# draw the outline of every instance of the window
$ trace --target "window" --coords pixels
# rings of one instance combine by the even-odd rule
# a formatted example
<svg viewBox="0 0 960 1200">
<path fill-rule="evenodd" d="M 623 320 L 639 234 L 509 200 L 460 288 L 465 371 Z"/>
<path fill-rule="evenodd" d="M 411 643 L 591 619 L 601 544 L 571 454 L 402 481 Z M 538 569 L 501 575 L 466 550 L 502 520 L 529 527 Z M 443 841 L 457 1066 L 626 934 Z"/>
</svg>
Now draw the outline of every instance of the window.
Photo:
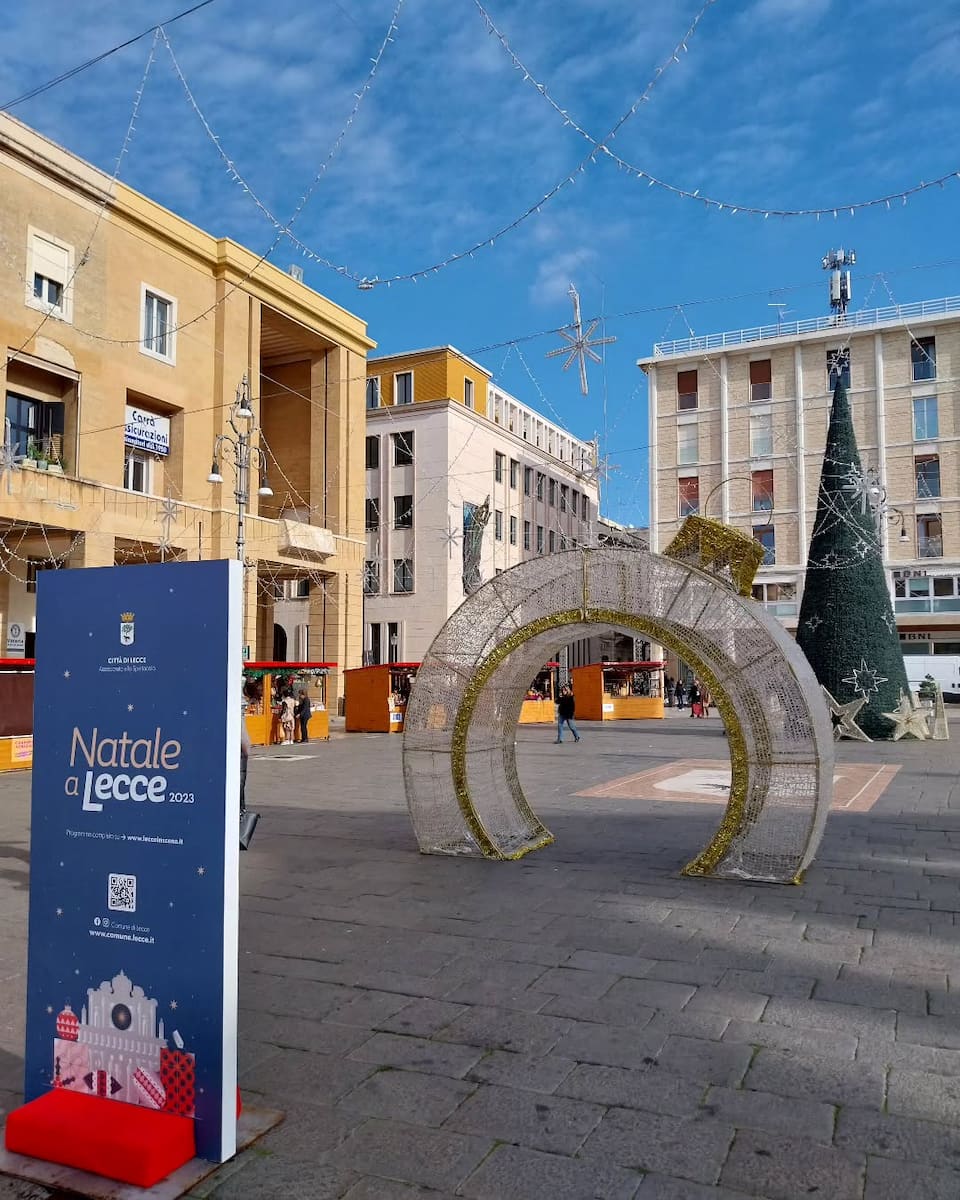
<svg viewBox="0 0 960 1200">
<path fill-rule="evenodd" d="M 25 589 L 27 593 L 35 594 L 37 590 L 37 576 L 40 571 L 59 568 L 59 564 L 56 560 L 29 558 L 25 565 Z"/>
<path fill-rule="evenodd" d="M 559 549 L 562 551 L 566 551 L 568 547 L 567 539 L 565 535 L 561 533 L 559 540 Z"/>
<path fill-rule="evenodd" d="M 365 529 L 368 531 L 377 531 L 380 527 L 380 517 L 379 502 L 377 499 L 367 498 L 365 504 Z"/>
<path fill-rule="evenodd" d="M 927 441 L 939 438 L 938 405 L 937 397 L 922 397 L 913 399 L 914 441 Z"/>
<path fill-rule="evenodd" d="M 536 479 L 536 496 L 537 500 L 543 501 L 545 492 L 546 477 L 542 472 L 537 472 Z"/>
<path fill-rule="evenodd" d="M 380 590 L 380 584 L 379 565 L 377 561 L 373 560 L 366 560 L 364 564 L 363 579 L 363 591 L 365 595 L 372 595 L 379 594 Z"/>
<path fill-rule="evenodd" d="M 365 438 L 365 460 L 367 469 L 379 469 L 379 436 L 372 435 Z"/>
<path fill-rule="evenodd" d="M 774 485 L 774 476 L 772 470 L 761 470 L 752 472 L 752 511 L 771 511 L 773 507 Z"/>
<path fill-rule="evenodd" d="M 394 500 L 394 529 L 413 528 L 413 495 L 395 495 Z"/>
<path fill-rule="evenodd" d="M 380 377 L 371 377 L 366 380 L 366 407 L 368 410 L 373 409 L 378 409 L 381 404 L 381 381 Z"/>
<path fill-rule="evenodd" d="M 505 456 L 499 452 L 495 452 L 495 481 L 499 483 L 503 481 Z"/>
<path fill-rule="evenodd" d="M 537 553 L 542 554 L 544 551 L 544 527 L 539 525 L 537 527 L 537 546 L 536 544 Z"/>
<path fill-rule="evenodd" d="M 582 517 L 585 521 L 589 519 L 589 501 L 587 495 L 583 493 L 582 498 Z"/>
<path fill-rule="evenodd" d="M 554 530 L 550 530 L 548 536 L 548 545 L 549 553 L 554 553 L 556 549 L 556 538 Z"/>
<path fill-rule="evenodd" d="M 772 399 L 772 364 L 770 359 L 765 359 L 749 362 L 750 397 L 752 402 L 758 402 Z"/>
<path fill-rule="evenodd" d="M 283 597 L 286 599 L 300 599 L 309 598 L 310 590 L 310 580 L 306 578 L 297 578 L 283 581 Z M 295 661 L 306 661 L 303 659 L 299 659 Z"/>
<path fill-rule="evenodd" d="M 523 491 L 526 496 L 531 496 L 532 492 L 533 476 L 533 469 L 529 467 L 524 467 L 523 472 Z"/>
<path fill-rule="evenodd" d="M 26 279 L 26 304 L 58 319 L 68 321 L 72 319 L 72 293 L 71 278 L 73 270 L 73 252 L 71 247 L 50 236 L 31 230 L 28 245 L 28 257 Z"/>
<path fill-rule="evenodd" d="M 153 357 L 172 363 L 175 357 L 174 353 L 176 316 L 176 307 L 173 299 L 144 286 L 142 292 L 142 334 L 141 351 Z"/>
<path fill-rule="evenodd" d="M 5 431 L 4 441 L 8 443 L 12 454 L 17 458 L 25 458 L 34 455 L 41 455 L 49 461 L 60 462 L 64 425 L 64 404 L 60 402 L 43 402 L 7 392 L 5 411 L 5 416 L 8 427 Z"/>
<path fill-rule="evenodd" d="M 687 422 L 678 426 L 677 437 L 677 464 L 682 465 L 688 465 L 697 463 L 699 459 L 699 430 L 696 422 Z"/>
<path fill-rule="evenodd" d="M 396 663 L 400 661 L 400 635 L 399 631 L 400 627 L 398 622 L 387 622 L 388 658 L 388 663 Z"/>
<path fill-rule="evenodd" d="M 474 409 L 474 380 L 465 377 L 464 382 L 464 403 L 466 408 Z"/>
<path fill-rule="evenodd" d="M 394 584 L 393 589 L 394 593 L 412 593 L 414 589 L 413 560 L 409 558 L 394 559 L 393 565 L 394 569 Z M 397 661 L 395 658 L 390 661 Z"/>
<path fill-rule="evenodd" d="M 145 494 L 151 494 L 151 469 L 152 463 L 150 457 L 145 453 L 127 448 L 125 452 L 124 469 L 124 481 L 123 486 L 127 490 Z"/>
<path fill-rule="evenodd" d="M 499 541 L 503 541 L 503 517 L 504 515 L 502 510 L 495 510 L 495 540 Z"/>
<path fill-rule="evenodd" d="M 412 404 L 413 400 L 413 371 L 407 371 L 395 374 L 394 381 L 395 404 L 400 405 Z"/>
<path fill-rule="evenodd" d="M 766 458 L 771 456 L 773 452 L 773 440 L 772 415 L 768 414 L 755 414 L 750 417 L 750 453 L 753 458 Z"/>
<path fill-rule="evenodd" d="M 382 628 L 380 623 L 371 623 L 369 627 L 370 631 L 370 648 L 369 655 L 371 664 L 377 665 L 382 663 Z"/>
<path fill-rule="evenodd" d="M 580 504 L 580 494 L 575 488 L 571 494 L 571 508 L 572 512 L 575 517 L 579 516 Z"/>
<path fill-rule="evenodd" d="M 518 525 L 518 521 L 516 516 L 510 516 L 509 521 L 509 538 L 510 544 L 515 546 L 517 545 Z"/>
<path fill-rule="evenodd" d="M 940 464 L 939 455 L 920 455 L 915 457 L 916 494 L 918 498 L 935 498 L 941 496 L 940 471 Z"/>
<path fill-rule="evenodd" d="M 911 340 L 911 353 L 912 375 L 913 381 L 923 381 L 936 378 L 936 342 L 934 337 L 923 337 Z"/>
<path fill-rule="evenodd" d="M 395 466 L 411 465 L 414 460 L 414 435 L 413 431 L 391 434 L 394 451 L 393 458 Z"/>
<path fill-rule="evenodd" d="M 557 485 L 556 480 L 552 479 L 549 479 L 548 492 L 548 502 L 551 507 L 556 506 Z"/>
<path fill-rule="evenodd" d="M 773 525 L 753 526 L 753 536 L 764 548 L 764 552 L 763 565 L 771 565 L 775 564 L 775 534 Z"/>
<path fill-rule="evenodd" d="M 678 509 L 680 517 L 685 517 L 699 512 L 699 478 L 695 476 L 678 479 Z"/>
<path fill-rule="evenodd" d="M 942 525 L 939 515 L 917 515 L 917 538 L 918 558 L 942 557 Z"/>
<path fill-rule="evenodd" d="M 826 360 L 828 379 L 828 390 L 832 393 L 836 388 L 838 383 L 842 383 L 845 388 L 849 388 L 851 380 L 850 369 L 850 348 L 839 348 L 827 351 Z"/>
<path fill-rule="evenodd" d="M 519 464 L 517 460 L 511 459 L 510 462 L 510 485 L 511 489 L 516 489 L 518 486 L 519 472 Z"/>
<path fill-rule="evenodd" d="M 559 508 L 561 512 L 566 512 L 568 509 L 568 505 L 569 489 L 568 485 L 562 484 L 560 486 L 560 501 Z"/>
<path fill-rule="evenodd" d="M 682 411 L 694 410 L 698 408 L 698 371 L 694 369 L 677 372 L 677 410 Z"/>
<path fill-rule="evenodd" d="M 531 548 L 531 523 L 525 520 L 523 524 L 523 548 L 529 551 Z"/>
</svg>

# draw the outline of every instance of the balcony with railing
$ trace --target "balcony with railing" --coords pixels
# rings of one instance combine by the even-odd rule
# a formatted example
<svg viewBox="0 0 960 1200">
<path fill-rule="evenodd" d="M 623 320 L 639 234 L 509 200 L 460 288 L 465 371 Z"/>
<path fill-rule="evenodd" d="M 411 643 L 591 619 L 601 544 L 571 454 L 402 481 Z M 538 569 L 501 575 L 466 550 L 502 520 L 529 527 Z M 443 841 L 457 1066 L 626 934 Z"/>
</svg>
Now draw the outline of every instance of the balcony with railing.
<svg viewBox="0 0 960 1200">
<path fill-rule="evenodd" d="M 927 537 L 918 537 L 918 556 L 921 558 L 940 558 L 943 554 L 943 545 L 942 536 L 931 536 Z"/>
<path fill-rule="evenodd" d="M 814 333 L 836 331 L 843 332 L 960 313 L 960 296 L 952 296 L 939 299 L 825 316 L 796 321 L 775 323 L 719 333 L 665 341 L 654 344 L 654 357 L 682 356 L 737 347 L 753 343 Z"/>
</svg>

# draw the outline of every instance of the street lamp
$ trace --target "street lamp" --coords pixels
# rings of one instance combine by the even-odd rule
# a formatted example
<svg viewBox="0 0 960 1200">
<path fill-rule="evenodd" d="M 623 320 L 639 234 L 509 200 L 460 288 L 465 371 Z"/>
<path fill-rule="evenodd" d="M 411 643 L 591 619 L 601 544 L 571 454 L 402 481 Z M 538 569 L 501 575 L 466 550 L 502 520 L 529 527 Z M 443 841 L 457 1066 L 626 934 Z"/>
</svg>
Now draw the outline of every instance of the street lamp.
<svg viewBox="0 0 960 1200">
<path fill-rule="evenodd" d="M 250 406 L 248 379 L 245 373 L 237 389 L 235 402 L 231 409 L 229 422 L 234 435 L 220 434 L 215 441 L 211 471 L 206 482 L 213 484 L 223 484 L 223 478 L 220 468 L 221 458 L 226 450 L 233 455 L 235 470 L 235 488 L 234 495 L 237 506 L 237 535 L 236 544 L 238 561 L 244 563 L 245 537 L 245 516 L 249 501 L 249 473 L 251 466 L 256 467 L 260 474 L 261 484 L 257 492 L 258 496 L 269 497 L 273 495 L 267 479 L 267 464 L 265 455 L 259 447 L 251 445 L 251 438 L 256 429 L 255 415 Z"/>
<path fill-rule="evenodd" d="M 878 532 L 883 521 L 892 526 L 900 525 L 898 540 L 901 544 L 907 544 L 910 540 L 906 527 L 905 515 L 903 511 L 886 503 L 887 491 L 881 482 L 877 467 L 871 466 L 864 471 L 864 494 L 876 521 Z"/>
</svg>

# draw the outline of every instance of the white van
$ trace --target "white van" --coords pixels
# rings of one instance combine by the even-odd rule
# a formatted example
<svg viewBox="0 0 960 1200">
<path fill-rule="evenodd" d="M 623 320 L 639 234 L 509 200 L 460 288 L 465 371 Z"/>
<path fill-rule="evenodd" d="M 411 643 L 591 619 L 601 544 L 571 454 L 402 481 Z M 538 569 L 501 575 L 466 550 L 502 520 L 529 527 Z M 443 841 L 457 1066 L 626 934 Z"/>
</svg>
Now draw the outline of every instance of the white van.
<svg viewBox="0 0 960 1200">
<path fill-rule="evenodd" d="M 934 654 L 917 655 L 907 654 L 904 658 L 908 681 L 912 691 L 916 694 L 922 681 L 929 674 L 941 686 L 945 702 L 950 703 L 960 703 L 960 655 Z"/>
</svg>

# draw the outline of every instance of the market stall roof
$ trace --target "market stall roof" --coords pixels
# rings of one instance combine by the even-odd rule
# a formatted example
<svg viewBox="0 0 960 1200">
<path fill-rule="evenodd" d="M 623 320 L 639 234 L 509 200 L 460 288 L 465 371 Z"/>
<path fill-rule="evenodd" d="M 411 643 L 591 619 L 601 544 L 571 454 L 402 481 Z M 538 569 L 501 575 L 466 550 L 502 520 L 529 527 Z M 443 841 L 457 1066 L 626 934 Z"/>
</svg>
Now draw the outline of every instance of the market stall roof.
<svg viewBox="0 0 960 1200">
<path fill-rule="evenodd" d="M 243 666 L 244 673 L 252 675 L 277 674 L 290 674 L 309 673 L 324 674 L 337 668 L 337 662 L 291 662 L 269 661 L 246 661 Z"/>
<path fill-rule="evenodd" d="M 368 664 L 362 667 L 347 669 L 346 673 L 353 671 L 378 669 L 382 670 L 386 669 L 391 670 L 417 670 L 423 665 L 419 662 L 397 662 L 394 663 Z"/>
<path fill-rule="evenodd" d="M 0 670 L 35 670 L 35 658 L 33 658 L 0 658 Z"/>
<path fill-rule="evenodd" d="M 666 664 L 662 661 L 652 661 L 614 662 L 605 662 L 595 665 L 600 665 L 605 669 L 630 671 L 639 670 L 648 670 L 659 669 Z"/>
</svg>

